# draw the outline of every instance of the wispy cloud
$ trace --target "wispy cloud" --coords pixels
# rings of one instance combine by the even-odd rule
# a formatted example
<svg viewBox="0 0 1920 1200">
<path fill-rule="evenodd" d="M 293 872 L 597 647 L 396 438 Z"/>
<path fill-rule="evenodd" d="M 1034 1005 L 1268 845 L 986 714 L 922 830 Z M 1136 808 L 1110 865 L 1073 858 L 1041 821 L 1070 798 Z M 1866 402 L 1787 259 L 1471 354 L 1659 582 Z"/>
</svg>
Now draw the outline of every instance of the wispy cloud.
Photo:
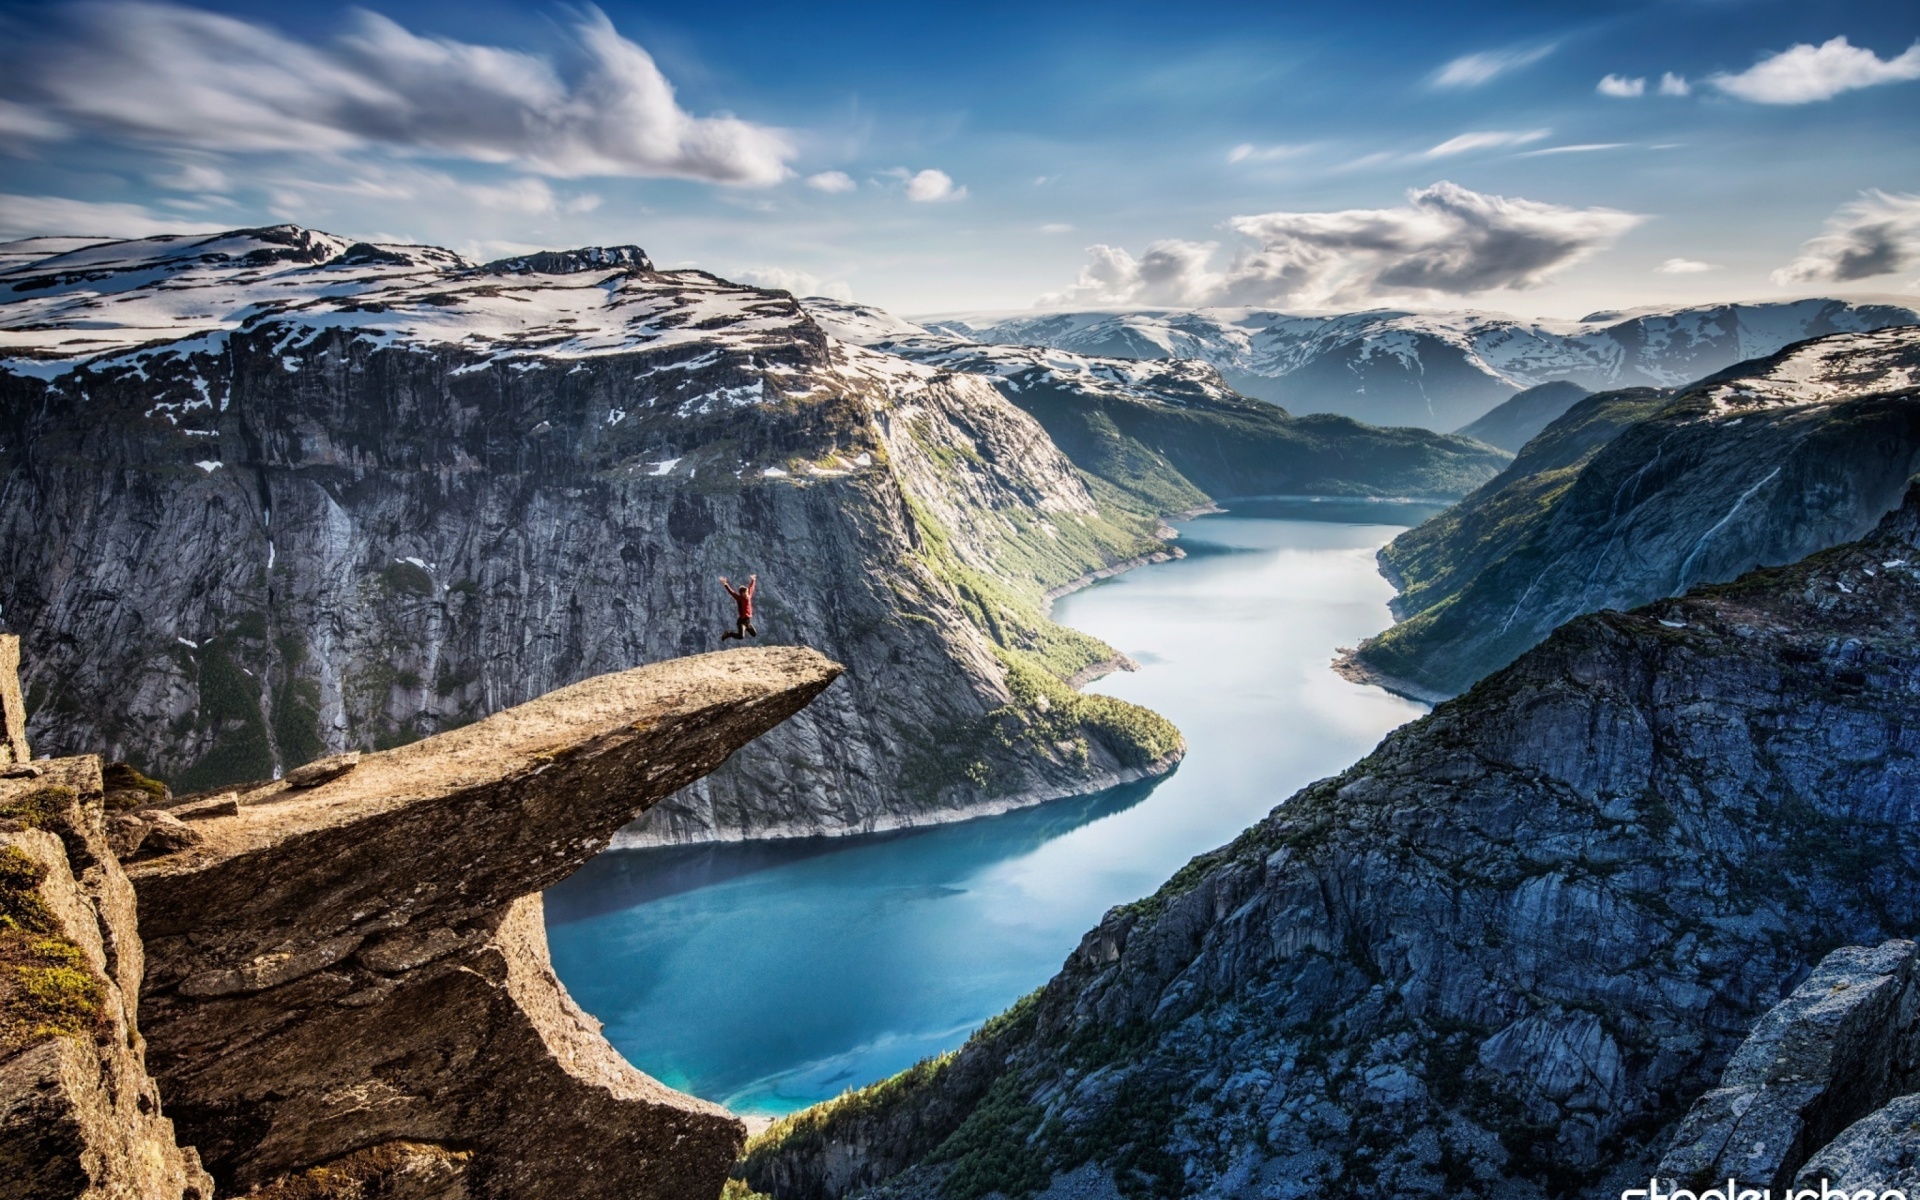
<svg viewBox="0 0 1920 1200">
<path fill-rule="evenodd" d="M 766 185 L 784 179 L 793 149 L 784 132 L 730 116 L 697 117 L 680 108 L 671 85 L 644 49 L 622 36 L 597 8 L 585 7 L 569 30 L 572 42 L 566 68 L 527 52 L 414 34 L 386 17 L 360 10 L 346 34 L 326 44 L 301 41 L 259 23 L 176 5 L 128 0 L 92 0 L 69 9 L 67 20 L 36 40 L 16 43 L 4 57 L 15 101 L 59 133 L 81 130 L 129 140 L 229 152 L 269 151 L 342 152 L 377 146 L 499 163 L 550 176 L 627 175 L 679 177 L 725 184 Z"/>
<path fill-rule="evenodd" d="M 0 237 L 13 238 L 54 233 L 81 236 L 142 237 L 164 234 L 216 232 L 225 226 L 164 216 L 137 204 L 89 202 L 59 197 L 0 194 Z"/>
<path fill-rule="evenodd" d="M 1219 244 L 1172 239 L 1152 243 L 1138 259 L 1122 248 L 1102 244 L 1089 247 L 1089 260 L 1074 286 L 1041 299 L 1044 305 L 1157 303 L 1185 305 L 1290 303 L 1320 306 L 1378 302 L 1391 297 L 1455 296 L 1496 289 L 1533 287 L 1607 246 L 1643 220 L 1639 215 L 1601 208 L 1580 209 L 1475 192 L 1447 181 L 1409 192 L 1405 206 L 1384 209 L 1272 213 L 1233 217 L 1226 226 L 1248 242 L 1224 269 L 1211 266 Z"/>
<path fill-rule="evenodd" d="M 1666 96 L 1684 97 L 1691 94 L 1692 88 L 1687 79 L 1672 72 L 1664 72 L 1657 90 L 1660 94 Z"/>
<path fill-rule="evenodd" d="M 805 182 L 808 187 L 830 194 L 839 194 L 856 190 L 857 184 L 847 173 L 837 170 L 830 170 L 812 175 L 806 178 Z"/>
<path fill-rule="evenodd" d="M 1585 153 L 1625 148 L 1632 143 L 1584 143 L 1549 147 L 1523 152 L 1516 156 L 1524 158 L 1575 153 Z"/>
<path fill-rule="evenodd" d="M 1477 52 L 1462 56 L 1445 64 L 1435 76 L 1433 82 L 1437 88 L 1471 88 L 1483 85 L 1502 75 L 1538 61 L 1552 53 L 1556 47 L 1552 44 L 1525 47 L 1515 47 Z"/>
<path fill-rule="evenodd" d="M 1920 41 L 1895 58 L 1882 60 L 1870 49 L 1852 46 L 1845 36 L 1838 36 L 1817 47 L 1802 43 L 1764 59 L 1744 72 L 1710 76 L 1708 81 L 1725 93 L 1756 103 L 1792 105 L 1826 100 L 1845 92 L 1879 85 L 1920 79 Z"/>
<path fill-rule="evenodd" d="M 1659 273 L 1669 275 L 1683 275 L 1709 272 L 1718 269 L 1714 264 L 1675 256 L 1666 260 L 1654 269 Z"/>
<path fill-rule="evenodd" d="M 1249 162 L 1255 163 L 1276 161 L 1296 156 L 1308 150 L 1309 146 L 1285 144 L 1262 146 L 1251 143 L 1243 143 L 1236 146 L 1228 153 L 1227 160 L 1230 164 Z"/>
<path fill-rule="evenodd" d="M 1527 131 L 1485 131 L 1464 133 L 1439 144 L 1424 152 L 1423 157 L 1429 159 L 1448 157 L 1477 150 L 1528 144 L 1545 138 L 1552 132 L 1549 128 Z"/>
<path fill-rule="evenodd" d="M 1902 271 L 1920 261 L 1920 195 L 1889 193 L 1875 189 L 1863 193 L 1859 199 L 1840 208 L 1826 223 L 1824 232 L 1806 242 L 1793 262 L 1771 274 L 1774 282 L 1781 285 L 1828 282 L 1848 282 Z"/>
<path fill-rule="evenodd" d="M 1073 232 L 1075 227 L 1070 224 L 1054 222 L 1044 224 L 1039 227 L 1039 232 L 1050 235 L 1058 235 Z"/>
<path fill-rule="evenodd" d="M 1596 90 L 1599 94 L 1619 98 L 1632 98 L 1644 95 L 1646 88 L 1646 79 L 1642 77 L 1629 78 L 1613 74 L 1608 74 L 1602 78 L 1596 86 Z"/>
<path fill-rule="evenodd" d="M 218 168 L 207 164 L 190 162 L 181 164 L 173 170 L 151 174 L 148 178 L 157 186 L 178 191 L 205 193 L 222 193 L 230 190 L 231 184 L 226 173 Z"/>
</svg>

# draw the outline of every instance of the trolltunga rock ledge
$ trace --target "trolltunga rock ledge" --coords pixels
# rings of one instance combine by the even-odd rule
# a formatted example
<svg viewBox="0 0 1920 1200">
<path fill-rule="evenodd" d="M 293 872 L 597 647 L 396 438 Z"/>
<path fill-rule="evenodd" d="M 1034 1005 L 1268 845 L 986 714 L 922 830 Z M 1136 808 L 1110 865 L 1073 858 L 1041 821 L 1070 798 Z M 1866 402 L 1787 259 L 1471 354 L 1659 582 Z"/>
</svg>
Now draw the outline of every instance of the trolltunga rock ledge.
<svg viewBox="0 0 1920 1200">
<path fill-rule="evenodd" d="M 275 782 L 193 810 L 189 844 L 129 862 L 148 965 L 141 1001 L 149 1064 L 183 1144 L 195 1144 L 222 1193 L 241 1192 L 320 1165 L 358 1176 L 405 1175 L 407 1196 L 529 1199 L 597 1195 L 711 1200 L 744 1139 L 741 1124 L 719 1107 L 670 1090 L 627 1065 L 557 983 L 548 958 L 539 895 L 597 852 L 636 814 L 719 766 L 736 749 L 797 712 L 841 673 L 838 664 L 803 648 L 767 647 L 696 656 L 591 679 L 434 738 L 362 758 L 351 770 L 310 788 Z"/>
</svg>

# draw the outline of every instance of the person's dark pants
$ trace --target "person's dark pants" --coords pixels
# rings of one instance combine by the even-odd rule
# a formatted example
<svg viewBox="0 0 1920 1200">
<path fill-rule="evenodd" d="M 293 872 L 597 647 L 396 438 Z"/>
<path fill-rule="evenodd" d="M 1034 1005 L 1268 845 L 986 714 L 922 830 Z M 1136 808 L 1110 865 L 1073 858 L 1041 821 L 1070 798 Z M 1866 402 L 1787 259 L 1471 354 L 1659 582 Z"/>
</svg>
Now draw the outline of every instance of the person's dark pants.
<svg viewBox="0 0 1920 1200">
<path fill-rule="evenodd" d="M 757 630 L 748 617 L 739 617 L 735 631 L 723 633 L 721 640 L 738 639 L 743 640 L 747 635 L 758 636 Z"/>
</svg>

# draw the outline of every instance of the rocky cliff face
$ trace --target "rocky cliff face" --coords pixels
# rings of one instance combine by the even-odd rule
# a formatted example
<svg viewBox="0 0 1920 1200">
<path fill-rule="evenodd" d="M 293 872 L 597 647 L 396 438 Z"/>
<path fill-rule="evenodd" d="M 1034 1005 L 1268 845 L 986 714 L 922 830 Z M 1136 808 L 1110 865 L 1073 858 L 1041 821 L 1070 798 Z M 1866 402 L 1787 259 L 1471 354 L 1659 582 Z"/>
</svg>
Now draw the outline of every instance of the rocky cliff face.
<svg viewBox="0 0 1920 1200">
<path fill-rule="evenodd" d="M 51 761 L 0 771 L 0 1193 L 14 1200 L 212 1200 L 213 1186 L 193 1150 L 177 1145 L 173 1123 L 162 1114 L 159 1089 L 147 1070 L 147 1046 L 137 1021 L 144 962 L 131 885 L 108 845 L 99 762 L 89 758 Z M 11 677 L 0 669 L 0 688 Z"/>
<path fill-rule="evenodd" d="M 1049 984 L 987 1027 L 957 1055 L 778 1126 L 748 1153 L 747 1179 L 785 1199 L 848 1195 L 1027 1196 L 1070 1176 L 1081 1195 L 1291 1197 L 1362 1188 L 1381 1195 L 1611 1196 L 1649 1177 L 1689 1104 L 1711 1086 L 1755 1021 L 1836 945 L 1879 942 L 1920 923 L 1920 756 L 1920 490 L 1864 540 L 1641 609 L 1579 618 L 1464 695 L 1396 733 L 1349 771 L 1305 789 L 1231 844 L 1191 862 L 1154 896 L 1108 913 Z"/>
<path fill-rule="evenodd" d="M 1395 604 L 1403 623 L 1362 645 L 1355 659 L 1363 669 L 1443 695 L 1457 692 L 1538 642 L 1561 623 L 1585 612 L 1636 606 L 1704 581 L 1726 580 L 1760 564 L 1780 564 L 1861 535 L 1898 502 L 1920 458 L 1920 327 L 1909 326 L 1810 341 L 1672 394 L 1650 389 L 1603 393 L 1578 402 L 1529 444 L 1506 472 L 1445 514 L 1398 538 L 1381 552 L 1382 567 L 1403 591 Z"/>
<path fill-rule="evenodd" d="M 1734 1178 L 1752 1187 L 1776 1189 L 1805 1188 L 1881 1193 L 1920 1184 L 1920 1134 L 1914 1123 L 1920 1088 L 1920 981 L 1915 943 L 1900 938 L 1875 947 L 1845 947 L 1827 956 L 1800 986 L 1762 1017 L 1729 1062 L 1719 1086 L 1696 1101 L 1656 1173 L 1670 1187 L 1707 1188 Z"/>
<path fill-rule="evenodd" d="M 920 363 L 989 377 L 1009 401 L 1034 417 L 1077 466 L 1157 512 L 1174 511 L 1213 499 L 1278 495 L 1455 497 L 1483 483 L 1504 465 L 1504 456 L 1469 440 L 1414 428 L 1378 428 L 1326 413 L 1297 419 L 1282 408 L 1235 393 L 1215 367 L 1192 359 L 1150 360 L 1093 357 L 1056 349 L 977 342 L 925 329 L 872 308 L 817 299 L 806 300 L 809 313 L 836 337 Z"/>
<path fill-rule="evenodd" d="M 1591 390 L 1678 386 L 1805 339 L 1841 332 L 1859 332 L 1920 321 L 1913 305 L 1890 300 L 1882 304 L 1825 299 L 1596 313 L 1577 321 L 1526 320 L 1480 312 L 1428 314 L 1386 310 L 1312 317 L 1258 308 L 1061 313 L 929 322 L 935 330 L 983 342 L 1046 346 L 1093 355 L 1148 359 L 1187 358 L 1211 363 L 1239 391 L 1304 412 L 1337 413 L 1380 425 L 1459 429 L 1523 389 L 1560 380 Z"/>
<path fill-rule="evenodd" d="M 713 1200 L 737 1155 L 745 1129 L 725 1110 L 666 1088 L 626 1064 L 561 988 L 548 959 L 539 894 L 600 851 L 634 815 L 718 767 L 733 751 L 799 712 L 840 674 L 840 666 L 807 649 L 763 647 L 687 658 L 591 679 L 398 750 L 320 760 L 267 785 L 169 804 L 158 785 L 108 792 L 95 756 L 39 761 L 0 778 L 0 1182 L 21 1200 L 208 1200 L 215 1192 L 267 1200 L 560 1200 L 590 1193 L 654 1200 Z"/>
<path fill-rule="evenodd" d="M 0 617 L 26 637 L 35 738 L 53 753 L 98 747 L 172 779 L 182 791 L 268 778 L 326 752 L 387 747 L 451 728 L 593 674 L 713 647 L 733 613 L 714 576 L 758 574 L 757 621 L 765 640 L 813 645 L 855 668 L 846 686 L 650 817 L 633 841 L 664 841 L 884 829 L 1091 789 L 1168 768 L 1182 750 L 1176 730 L 1144 710 L 1062 687 L 1114 653 L 1043 619 L 1044 590 L 1159 548 L 1153 519 L 1100 500 L 1037 425 L 982 381 L 834 343 L 791 299 L 690 272 L 656 272 L 635 247 L 543 254 L 476 267 L 434 248 L 355 244 L 291 226 L 198 239 L 162 238 L 11 255 L 0 287 L 0 523 Z"/>
<path fill-rule="evenodd" d="M 841 670 L 808 649 L 767 647 L 698 656 L 592 679 L 409 746 L 241 793 L 194 815 L 190 843 L 137 851 L 130 866 L 148 958 L 142 1015 L 153 1067 L 183 1140 L 195 1144 L 224 1191 L 240 1191 L 377 1147 L 401 1142 L 445 1163 L 438 1194 L 525 1199 L 598 1194 L 707 1200 L 717 1193 L 744 1132 L 725 1110 L 669 1090 L 628 1066 L 566 995 L 548 961 L 539 894 L 598 852 L 631 817 L 719 766 L 731 752 L 802 710 Z"/>
</svg>

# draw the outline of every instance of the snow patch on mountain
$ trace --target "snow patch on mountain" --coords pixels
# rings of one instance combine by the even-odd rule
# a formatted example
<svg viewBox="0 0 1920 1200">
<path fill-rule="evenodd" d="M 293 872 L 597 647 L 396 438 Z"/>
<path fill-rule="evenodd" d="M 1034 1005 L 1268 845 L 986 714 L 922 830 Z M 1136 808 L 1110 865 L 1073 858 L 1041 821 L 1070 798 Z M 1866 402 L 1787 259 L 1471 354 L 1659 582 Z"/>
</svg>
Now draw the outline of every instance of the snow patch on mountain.
<svg viewBox="0 0 1920 1200">
<path fill-rule="evenodd" d="M 1195 358 L 1215 366 L 1239 389 L 1302 411 L 1334 411 L 1378 422 L 1456 428 L 1475 419 L 1516 391 L 1561 379 L 1597 391 L 1632 386 L 1676 387 L 1806 338 L 1920 323 L 1920 313 L 1906 304 L 1819 299 L 1595 313 L 1579 320 L 1524 319 L 1489 312 L 1420 313 L 1386 310 L 1307 316 L 1255 308 L 1051 313 L 929 319 L 919 326 L 930 333 L 981 343 L 1046 346 L 1091 355 L 1128 358 Z"/>
</svg>

